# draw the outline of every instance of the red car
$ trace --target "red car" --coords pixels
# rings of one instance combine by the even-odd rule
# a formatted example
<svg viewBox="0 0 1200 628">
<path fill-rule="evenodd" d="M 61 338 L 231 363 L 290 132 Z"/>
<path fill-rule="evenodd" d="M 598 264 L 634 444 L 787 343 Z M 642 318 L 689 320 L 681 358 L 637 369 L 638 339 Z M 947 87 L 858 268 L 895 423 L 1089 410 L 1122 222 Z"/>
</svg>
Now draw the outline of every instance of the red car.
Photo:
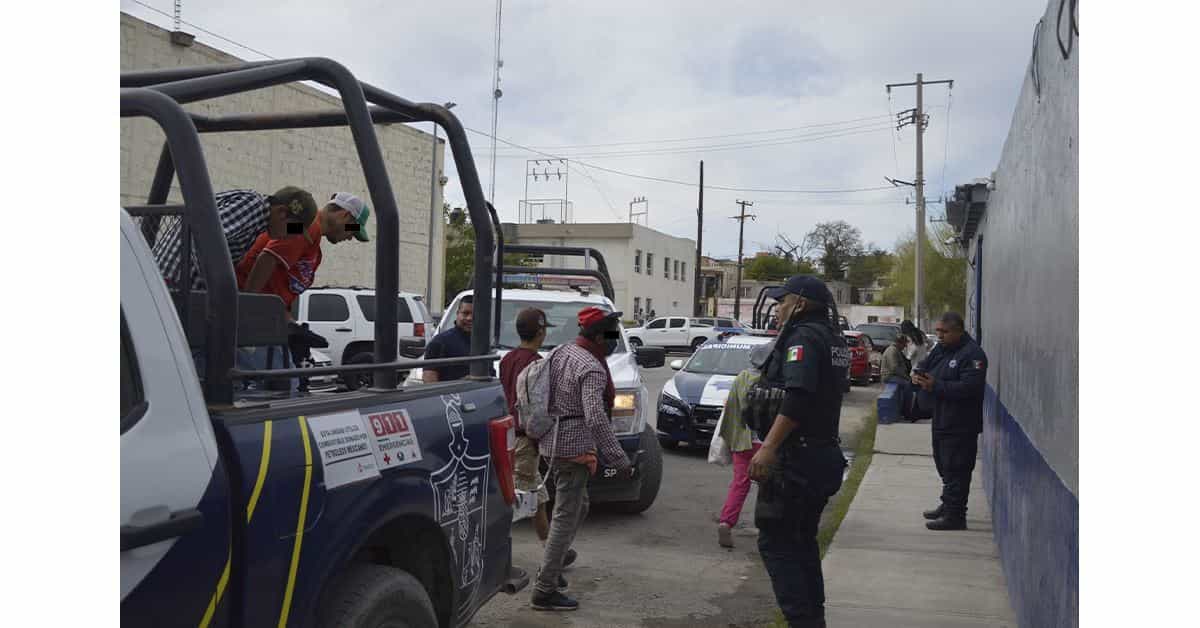
<svg viewBox="0 0 1200 628">
<path fill-rule="evenodd" d="M 850 377 L 853 382 L 862 385 L 869 385 L 872 380 L 872 368 L 869 357 L 870 351 L 867 344 L 869 341 L 863 338 L 863 332 L 855 331 L 842 331 L 851 353 Z"/>
</svg>

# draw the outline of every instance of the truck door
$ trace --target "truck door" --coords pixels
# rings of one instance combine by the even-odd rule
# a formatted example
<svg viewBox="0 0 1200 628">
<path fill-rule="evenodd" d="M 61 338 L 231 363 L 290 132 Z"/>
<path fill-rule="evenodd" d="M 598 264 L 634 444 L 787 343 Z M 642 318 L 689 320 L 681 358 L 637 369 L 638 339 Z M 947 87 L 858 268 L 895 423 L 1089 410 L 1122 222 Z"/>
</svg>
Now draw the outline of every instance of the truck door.
<svg viewBox="0 0 1200 628">
<path fill-rule="evenodd" d="M 667 319 L 661 318 L 652 321 L 646 325 L 643 337 L 645 344 L 655 346 L 666 346 L 669 344 L 668 339 L 668 331 L 666 327 Z"/>
<path fill-rule="evenodd" d="M 127 215 L 122 214 L 120 386 L 121 520 L 120 589 L 122 626 L 226 626 L 229 604 L 219 604 L 228 579 L 231 521 L 228 485 L 182 328 L 145 243 Z"/>
<path fill-rule="evenodd" d="M 325 338 L 330 347 L 321 350 L 327 353 L 335 365 L 340 365 L 345 357 L 344 353 L 347 346 L 357 339 L 357 330 L 356 316 L 352 316 L 347 299 L 342 294 L 334 292 L 318 292 L 310 294 L 301 294 L 301 298 L 308 298 L 302 309 L 303 321 L 308 323 L 311 330 Z M 369 332 L 373 338 L 373 329 Z"/>
<path fill-rule="evenodd" d="M 672 317 L 669 320 L 665 344 L 669 346 L 686 346 L 690 344 L 688 336 L 689 332 L 686 318 L 680 318 Z"/>
</svg>

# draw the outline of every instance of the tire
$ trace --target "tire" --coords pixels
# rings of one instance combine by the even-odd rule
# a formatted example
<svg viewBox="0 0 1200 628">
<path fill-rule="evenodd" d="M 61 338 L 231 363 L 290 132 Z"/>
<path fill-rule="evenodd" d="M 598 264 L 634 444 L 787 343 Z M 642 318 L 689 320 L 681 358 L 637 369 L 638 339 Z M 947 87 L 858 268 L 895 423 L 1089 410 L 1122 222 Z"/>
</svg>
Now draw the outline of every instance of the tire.
<svg viewBox="0 0 1200 628">
<path fill-rule="evenodd" d="M 677 450 L 679 447 L 679 441 L 673 439 L 668 437 L 658 437 L 659 442 L 661 447 L 665 449 L 672 450 Z"/>
<path fill-rule="evenodd" d="M 352 391 L 373 385 L 373 374 L 369 372 L 364 373 L 354 373 L 343 376 L 343 380 L 349 389 Z M 369 364 L 374 362 L 374 354 L 371 352 L 361 352 L 353 355 L 344 363 L 348 365 Z"/>
<path fill-rule="evenodd" d="M 422 628 L 438 625 L 438 619 L 432 602 L 420 581 L 410 574 L 399 569 L 382 565 L 359 563 L 351 565 L 340 575 L 323 601 L 318 623 L 321 628 L 377 628 L 383 626 Z"/>
<path fill-rule="evenodd" d="M 629 337 L 629 343 L 632 347 L 637 348 L 643 346 L 643 342 L 639 338 L 635 337 Z"/>
<path fill-rule="evenodd" d="M 707 338 L 701 337 L 693 340 L 690 346 L 692 352 L 695 352 L 703 344 L 707 341 Z"/>
<path fill-rule="evenodd" d="M 663 471 L 662 450 L 653 428 L 647 426 L 643 432 L 641 439 L 641 443 L 644 453 L 639 470 L 642 481 L 640 494 L 638 500 L 627 502 L 618 502 L 611 505 L 614 511 L 625 514 L 637 514 L 645 511 L 653 504 L 660 489 Z"/>
</svg>

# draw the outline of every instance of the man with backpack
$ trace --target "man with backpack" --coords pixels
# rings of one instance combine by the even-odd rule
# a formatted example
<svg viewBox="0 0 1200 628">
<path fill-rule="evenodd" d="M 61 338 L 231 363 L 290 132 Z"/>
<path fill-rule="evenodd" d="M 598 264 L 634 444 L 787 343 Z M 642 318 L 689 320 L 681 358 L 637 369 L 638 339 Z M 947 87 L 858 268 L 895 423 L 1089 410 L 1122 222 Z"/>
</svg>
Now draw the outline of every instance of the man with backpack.
<svg viewBox="0 0 1200 628">
<path fill-rule="evenodd" d="M 613 432 L 610 418 L 616 391 L 605 359 L 617 348 L 621 312 L 609 312 L 596 307 L 586 307 L 577 314 L 580 332 L 574 343 L 560 345 L 542 361 L 528 365 L 517 382 L 521 420 L 528 435 L 539 440 L 539 453 L 549 460 L 555 483 L 555 504 L 543 561 L 534 588 L 531 604 L 535 610 L 569 611 L 578 609 L 578 602 L 565 595 L 562 574 L 565 559 L 589 507 L 587 485 L 600 461 L 628 479 L 633 476 L 633 468 Z M 547 418 L 552 418 L 552 427 L 547 428 Z"/>
</svg>

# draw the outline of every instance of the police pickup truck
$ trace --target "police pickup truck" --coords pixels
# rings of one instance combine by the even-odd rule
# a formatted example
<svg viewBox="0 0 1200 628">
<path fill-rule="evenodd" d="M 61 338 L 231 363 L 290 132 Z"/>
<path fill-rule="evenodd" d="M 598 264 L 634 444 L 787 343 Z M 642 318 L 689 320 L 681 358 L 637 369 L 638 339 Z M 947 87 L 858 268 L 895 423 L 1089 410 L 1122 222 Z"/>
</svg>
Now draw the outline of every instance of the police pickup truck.
<svg viewBox="0 0 1200 628">
<path fill-rule="evenodd" d="M 399 373 L 414 363 L 398 359 L 395 301 L 381 300 L 376 313 L 375 364 L 253 371 L 235 369 L 235 353 L 243 347 L 284 345 L 287 334 L 282 301 L 274 295 L 238 294 L 198 133 L 350 125 L 376 215 L 376 293 L 398 294 L 399 216 L 372 124 L 432 120 L 445 129 L 478 233 L 475 286 L 483 326 L 489 322 L 493 238 L 479 181 L 462 126 L 444 107 L 409 102 L 358 81 L 343 67 L 327 59 L 295 59 L 224 66 L 164 69 L 122 75 L 121 116 L 148 118 L 159 126 L 166 140 L 146 205 L 125 205 L 120 213 L 121 523 L 120 585 L 122 626 L 317 626 L 321 627 L 462 626 L 498 591 L 515 593 L 529 578 L 511 566 L 510 528 L 520 496 L 512 482 L 513 419 L 507 416 L 500 383 L 486 374 L 492 359 L 486 340 L 472 347 L 472 355 L 442 362 L 471 364 L 471 378 L 409 389 L 395 385 Z M 316 81 L 338 90 L 345 110 L 213 115 L 184 112 L 182 104 L 300 80 Z M 248 399 L 239 382 L 256 377 L 273 378 L 372 371 L 374 387 L 346 393 L 277 398 L 264 391 Z M 188 277 L 194 259 L 207 290 L 170 292 L 150 248 L 167 220 L 180 221 L 183 247 L 181 277 Z M 176 177 L 183 203 L 166 203 Z"/>
</svg>

